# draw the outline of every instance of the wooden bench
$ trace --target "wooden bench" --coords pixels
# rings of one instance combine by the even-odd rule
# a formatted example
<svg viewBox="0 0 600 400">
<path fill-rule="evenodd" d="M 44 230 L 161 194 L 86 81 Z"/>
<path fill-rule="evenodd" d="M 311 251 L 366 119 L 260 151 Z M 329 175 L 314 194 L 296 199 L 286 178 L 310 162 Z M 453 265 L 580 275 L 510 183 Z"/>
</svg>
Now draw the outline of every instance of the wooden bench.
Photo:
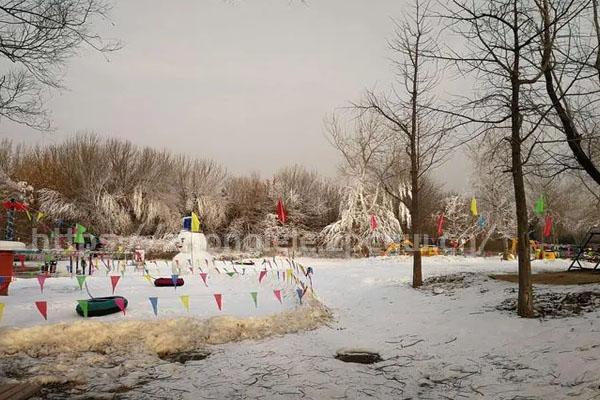
<svg viewBox="0 0 600 400">
<path fill-rule="evenodd" d="M 41 390 L 41 386 L 31 383 L 15 383 L 13 384 L 0 384 L 0 400 L 25 400 L 30 398 L 38 394 Z"/>
</svg>

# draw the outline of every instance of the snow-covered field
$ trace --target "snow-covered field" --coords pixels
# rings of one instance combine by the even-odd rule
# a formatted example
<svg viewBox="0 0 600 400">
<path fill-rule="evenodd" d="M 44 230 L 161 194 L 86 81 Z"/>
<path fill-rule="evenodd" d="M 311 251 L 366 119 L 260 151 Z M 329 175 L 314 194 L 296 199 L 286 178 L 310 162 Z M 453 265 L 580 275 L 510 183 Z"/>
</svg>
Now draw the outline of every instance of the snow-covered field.
<svg viewBox="0 0 600 400">
<path fill-rule="evenodd" d="M 218 261 L 202 269 L 206 274 L 206 285 L 200 275 L 201 269 L 196 268 L 191 272 L 188 266 L 180 269 L 179 274 L 185 281 L 185 285 L 176 289 L 172 287 L 156 287 L 144 277 L 144 271 L 135 269 L 134 265 L 128 265 L 123 275 L 120 266 L 109 272 L 102 267 L 92 275 L 85 278 L 87 289 L 93 297 L 113 296 L 111 276 L 120 276 L 113 294 L 126 297 L 129 302 L 125 315 L 118 314 L 102 317 L 103 321 L 120 321 L 126 319 L 150 319 L 155 317 L 149 297 L 158 297 L 157 310 L 157 318 L 168 318 L 188 316 L 203 318 L 224 314 L 242 317 L 267 315 L 295 307 L 299 304 L 294 285 L 289 279 L 285 280 L 284 276 L 290 267 L 289 263 L 283 259 L 277 259 L 277 265 L 267 266 L 268 272 L 261 282 L 258 282 L 259 270 L 266 268 L 259 264 L 252 266 L 242 266 Z M 62 263 L 57 267 L 61 276 L 45 279 L 43 293 L 37 279 L 18 279 L 10 285 L 10 296 L 0 299 L 5 305 L 4 318 L 0 322 L 0 326 L 16 326 L 21 327 L 49 323 L 80 321 L 81 319 L 75 312 L 76 300 L 89 298 L 85 285 L 81 289 L 75 276 L 70 276 L 66 270 L 66 263 Z M 148 263 L 147 268 L 150 276 L 171 278 L 173 272 L 171 262 L 160 261 Z M 47 323 L 43 318 L 35 305 L 35 301 L 47 301 Z M 180 296 L 189 296 L 189 313 L 184 306 Z M 214 294 L 220 294 L 222 301 L 222 311 L 217 306 Z M 281 289 L 282 299 L 281 304 L 272 292 Z M 257 307 L 254 303 L 251 292 L 257 292 Z"/>
<path fill-rule="evenodd" d="M 341 398 L 412 398 L 416 399 L 465 398 L 520 399 L 600 398 L 600 312 L 596 311 L 575 317 L 556 319 L 522 319 L 496 308 L 503 300 L 516 296 L 516 285 L 488 279 L 489 272 L 516 272 L 516 262 L 501 262 L 496 259 L 449 257 L 424 258 L 424 278 L 448 274 L 472 272 L 465 283 L 435 295 L 430 286 L 417 291 L 410 287 L 411 258 L 401 257 L 344 260 L 307 259 L 298 261 L 315 269 L 314 284 L 317 297 L 333 311 L 333 320 L 315 330 L 208 346 L 212 353 L 207 359 L 180 364 L 162 360 L 147 351 L 113 348 L 108 352 L 48 353 L 42 358 L 32 358 L 30 353 L 5 354 L 0 362 L 3 380 L 14 378 L 25 379 L 54 373 L 56 382 L 72 382 L 60 388 L 65 394 L 53 394 L 59 398 L 186 399 L 211 398 L 307 398 L 318 399 Z M 247 293 L 257 279 L 232 279 L 212 283 L 224 293 L 224 314 L 230 313 L 237 317 L 260 317 L 285 309 L 285 319 L 310 306 L 298 306 L 292 288 L 282 306 L 272 298 L 271 288 L 259 293 L 259 307 L 255 309 L 249 295 L 238 302 L 234 298 L 238 291 Z M 45 323 L 31 304 L 41 295 L 36 281 L 16 283 L 13 296 L 8 298 L 3 325 L 27 325 L 36 325 L 19 332 L 27 333 Z M 127 275 L 117 288 L 124 291 L 130 278 L 132 304 L 129 314 L 111 317 L 111 321 L 155 318 L 147 302 L 148 290 L 154 290 L 141 276 Z M 370 365 L 344 363 L 332 357 L 340 347 L 359 347 L 379 351 L 385 361 Z M 210 296 L 204 303 L 201 296 L 207 289 L 196 275 L 198 286 L 189 286 L 192 316 L 201 318 L 219 314 Z M 79 289 L 75 280 L 61 278 L 48 283 L 44 294 L 62 304 L 60 299 L 77 297 Z M 159 325 L 169 326 L 169 316 L 185 316 L 178 297 L 180 289 L 159 310 Z M 67 306 L 49 304 L 49 323 L 74 319 L 72 299 Z M 600 289 L 597 285 L 580 286 L 537 286 L 536 292 L 562 292 Z M 110 294 L 110 284 L 105 276 L 88 282 L 93 295 Z M 566 263 L 535 261 L 534 271 L 566 269 Z M 80 334 L 94 336 L 94 325 L 90 322 L 90 329 L 80 328 Z M 14 330 L 0 331 L 0 345 L 5 337 Z M 64 336 L 65 341 L 77 342 L 78 337 Z M 10 308 L 22 307 L 21 312 L 11 313 Z"/>
</svg>

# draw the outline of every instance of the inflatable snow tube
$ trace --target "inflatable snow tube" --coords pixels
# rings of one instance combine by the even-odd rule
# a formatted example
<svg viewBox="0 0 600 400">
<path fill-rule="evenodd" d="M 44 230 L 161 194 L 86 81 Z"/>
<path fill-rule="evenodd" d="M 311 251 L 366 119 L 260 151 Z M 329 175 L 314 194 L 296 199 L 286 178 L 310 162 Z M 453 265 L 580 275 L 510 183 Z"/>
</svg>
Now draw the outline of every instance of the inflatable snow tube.
<svg viewBox="0 0 600 400">
<path fill-rule="evenodd" d="M 121 296 L 111 296 L 107 297 L 102 297 L 90 299 L 88 301 L 88 317 L 102 316 L 109 315 L 115 313 L 121 312 L 121 310 L 117 304 L 116 305 L 115 299 L 119 298 L 123 299 L 125 310 L 127 307 L 128 303 L 127 299 Z M 84 316 L 84 313 L 79 303 L 76 307 L 76 311 L 79 316 Z"/>
<path fill-rule="evenodd" d="M 184 281 L 181 277 L 176 280 L 176 286 L 174 283 L 172 278 L 156 278 L 154 281 L 154 285 L 157 287 L 165 287 L 182 286 L 184 285 Z"/>
<path fill-rule="evenodd" d="M 237 265 L 255 265 L 255 263 L 251 260 L 244 260 L 242 261 L 235 261 L 234 264 Z"/>
</svg>

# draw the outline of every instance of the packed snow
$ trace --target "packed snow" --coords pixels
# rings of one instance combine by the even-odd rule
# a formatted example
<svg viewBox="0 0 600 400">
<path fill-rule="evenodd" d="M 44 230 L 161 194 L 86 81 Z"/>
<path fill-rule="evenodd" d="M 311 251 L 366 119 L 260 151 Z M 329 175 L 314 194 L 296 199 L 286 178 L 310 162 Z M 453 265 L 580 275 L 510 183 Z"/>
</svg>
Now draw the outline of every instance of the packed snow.
<svg viewBox="0 0 600 400">
<path fill-rule="evenodd" d="M 28 379 L 54 383 L 59 389 L 49 394 L 57 398 L 117 398 L 121 399 L 278 398 L 416 398 L 420 399 L 459 398 L 515 399 L 520 398 L 559 399 L 570 397 L 589 399 L 600 397 L 600 312 L 594 311 L 577 316 L 557 319 L 523 319 L 498 307 L 507 299 L 516 297 L 516 284 L 490 279 L 487 275 L 497 272 L 516 272 L 517 264 L 496 258 L 434 257 L 424 259 L 424 279 L 460 273 L 461 278 L 447 284 L 428 284 L 417 290 L 410 288 L 412 258 L 399 256 L 358 259 L 299 259 L 300 264 L 314 268 L 313 284 L 316 297 L 332 312 L 333 320 L 312 312 L 313 306 L 306 304 L 301 306 L 291 293 L 283 305 L 270 301 L 268 293 L 259 294 L 259 307 L 255 308 L 249 295 L 237 303 L 234 289 L 256 287 L 256 276 L 248 280 L 220 276 L 208 285 L 220 285 L 224 295 L 224 309 L 220 313 L 238 319 L 229 329 L 251 317 L 292 320 L 295 312 L 304 312 L 303 318 L 319 320 L 304 330 L 276 331 L 264 335 L 234 336 L 231 341 L 189 342 L 179 346 L 178 351 L 192 351 L 200 347 L 212 353 L 206 359 L 179 363 L 161 359 L 153 349 L 119 347 L 118 340 L 105 350 L 83 349 L 73 352 L 58 351 L 37 355 L 8 342 L 54 322 L 64 321 L 62 338 L 57 330 L 51 332 L 73 346 L 87 335 L 94 337 L 97 324 L 90 319 L 73 323 L 74 298 L 81 294 L 75 280 L 68 277 L 49 280 L 45 293 L 58 301 L 56 306 L 49 305 L 49 322 L 41 320 L 32 302 L 41 296 L 35 279 L 17 281 L 6 301 L 5 327 L 0 334 L 0 346 L 11 350 L 0 362 L 3 380 Z M 155 290 L 141 276 L 127 274 L 116 291 L 129 289 L 132 302 L 127 314 L 101 319 L 113 325 L 118 338 L 119 322 L 162 325 L 166 328 L 152 332 L 167 342 L 199 328 L 204 318 L 219 314 L 210 298 L 203 304 L 199 297 L 188 318 L 170 319 L 186 315 L 173 288 L 161 288 L 159 298 L 164 290 L 174 293 L 161 304 L 157 321 L 146 297 Z M 380 353 L 383 361 L 369 365 L 345 363 L 333 358 L 339 348 L 369 349 Z M 598 284 L 579 286 L 536 286 L 536 293 L 598 290 Z M 552 262 L 536 261 L 532 264 L 535 272 L 567 269 L 565 260 Z M 110 284 L 105 276 L 89 278 L 89 290 L 110 294 Z M 191 296 L 208 291 L 198 276 L 193 276 L 187 289 Z M 37 345 L 43 345 L 44 338 L 37 335 Z M 68 331 L 70 326 L 78 326 L 78 331 Z"/>
</svg>

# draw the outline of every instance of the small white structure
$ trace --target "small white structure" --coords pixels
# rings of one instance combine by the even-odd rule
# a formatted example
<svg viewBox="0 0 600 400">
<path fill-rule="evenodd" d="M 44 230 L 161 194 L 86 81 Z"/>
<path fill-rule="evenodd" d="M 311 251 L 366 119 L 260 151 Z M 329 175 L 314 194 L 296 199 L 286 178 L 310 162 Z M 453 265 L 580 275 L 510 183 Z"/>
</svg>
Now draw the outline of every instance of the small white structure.
<svg viewBox="0 0 600 400">
<path fill-rule="evenodd" d="M 181 230 L 178 236 L 176 245 L 180 252 L 173 258 L 173 274 L 177 274 L 180 275 L 182 270 L 187 270 L 188 267 L 203 267 L 205 264 L 205 260 L 210 260 L 211 257 L 207 250 L 208 245 L 204 233 L 192 232 L 185 230 Z"/>
<path fill-rule="evenodd" d="M 1 240 L 0 243 L 0 251 L 9 251 L 24 250 L 27 248 L 26 247 L 25 243 L 14 241 L 5 241 Z"/>
</svg>

